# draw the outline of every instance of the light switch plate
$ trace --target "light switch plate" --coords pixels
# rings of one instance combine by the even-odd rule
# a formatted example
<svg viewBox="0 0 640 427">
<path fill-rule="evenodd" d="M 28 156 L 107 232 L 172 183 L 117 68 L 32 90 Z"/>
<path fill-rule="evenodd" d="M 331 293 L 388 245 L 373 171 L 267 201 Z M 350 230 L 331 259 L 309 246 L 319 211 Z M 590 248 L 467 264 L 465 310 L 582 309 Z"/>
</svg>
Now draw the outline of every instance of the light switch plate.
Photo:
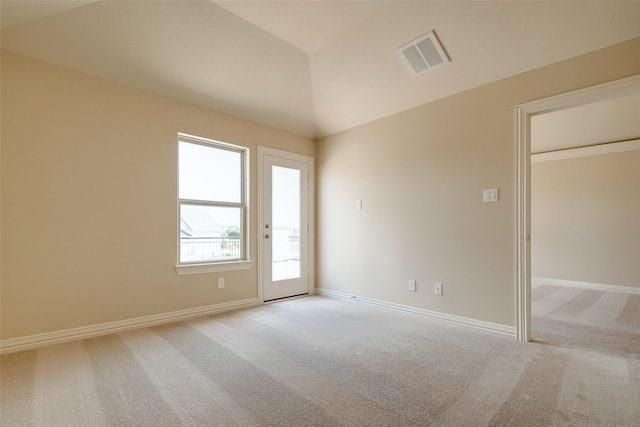
<svg viewBox="0 0 640 427">
<path fill-rule="evenodd" d="M 362 200 L 357 200 L 355 204 L 355 208 L 358 210 L 361 210 L 362 208 Z"/>
<path fill-rule="evenodd" d="M 408 284 L 409 290 L 409 291 L 414 292 L 416 291 L 416 280 L 409 280 Z"/>
<path fill-rule="evenodd" d="M 442 295 L 442 283 L 435 283 L 434 286 L 434 293 L 437 295 Z"/>
<path fill-rule="evenodd" d="M 498 200 L 498 191 L 497 187 L 492 189 L 484 189 L 483 192 L 483 202 L 497 202 Z"/>
</svg>

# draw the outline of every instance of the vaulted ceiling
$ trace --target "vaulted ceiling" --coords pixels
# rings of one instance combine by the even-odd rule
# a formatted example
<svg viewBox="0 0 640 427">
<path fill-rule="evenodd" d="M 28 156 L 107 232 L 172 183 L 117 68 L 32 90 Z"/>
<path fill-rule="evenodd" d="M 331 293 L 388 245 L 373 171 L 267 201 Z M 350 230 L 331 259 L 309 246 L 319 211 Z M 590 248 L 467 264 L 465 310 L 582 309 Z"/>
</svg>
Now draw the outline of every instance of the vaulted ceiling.
<svg viewBox="0 0 640 427">
<path fill-rule="evenodd" d="M 80 71 L 225 112 L 310 137 L 325 136 L 468 89 L 640 36 L 640 2 L 590 1 L 583 2 L 345 1 L 57 1 L 1 0 L 2 48 Z M 405 66 L 395 49 L 433 29 L 452 62 L 415 76 Z"/>
</svg>

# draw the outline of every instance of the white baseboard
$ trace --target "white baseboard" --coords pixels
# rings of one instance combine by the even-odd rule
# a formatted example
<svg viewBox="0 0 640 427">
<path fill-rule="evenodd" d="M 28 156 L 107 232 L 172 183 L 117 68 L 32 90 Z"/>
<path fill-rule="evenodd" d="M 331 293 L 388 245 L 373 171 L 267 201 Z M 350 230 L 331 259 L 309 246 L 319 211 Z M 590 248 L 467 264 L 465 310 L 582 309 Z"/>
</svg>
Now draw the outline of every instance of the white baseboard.
<svg viewBox="0 0 640 427">
<path fill-rule="evenodd" d="M 464 317 L 447 314 L 419 308 L 379 300 L 366 297 L 358 296 L 328 289 L 316 288 L 318 294 L 327 296 L 354 300 L 397 310 L 408 312 L 456 324 L 510 336 L 515 338 L 515 327 L 492 323 Z"/>
<path fill-rule="evenodd" d="M 0 341 L 0 354 L 11 353 L 61 343 L 121 332 L 128 330 L 184 320 L 190 318 L 214 314 L 228 311 L 257 306 L 258 302 L 257 298 L 242 300 L 182 310 L 124 320 L 40 334 Z"/>
<path fill-rule="evenodd" d="M 635 287 L 604 284 L 585 282 L 555 279 L 532 277 L 531 280 L 532 285 L 549 285 L 569 287 L 575 287 L 594 290 L 619 292 L 640 295 L 640 288 Z"/>
</svg>

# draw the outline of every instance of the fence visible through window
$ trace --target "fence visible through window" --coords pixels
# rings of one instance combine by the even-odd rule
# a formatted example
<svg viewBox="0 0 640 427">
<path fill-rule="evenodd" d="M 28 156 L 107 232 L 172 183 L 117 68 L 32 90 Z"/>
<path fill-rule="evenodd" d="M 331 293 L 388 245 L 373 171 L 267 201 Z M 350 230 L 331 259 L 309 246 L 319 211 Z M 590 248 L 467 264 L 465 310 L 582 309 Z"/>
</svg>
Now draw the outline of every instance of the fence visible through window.
<svg viewBox="0 0 640 427">
<path fill-rule="evenodd" d="M 289 238 L 289 259 L 292 260 L 300 260 L 300 236 L 298 235 L 291 235 L 287 238 Z"/>
<path fill-rule="evenodd" d="M 185 263 L 198 262 L 224 261 L 228 261 L 241 259 L 241 241 L 239 237 L 181 237 L 181 262 Z"/>
</svg>

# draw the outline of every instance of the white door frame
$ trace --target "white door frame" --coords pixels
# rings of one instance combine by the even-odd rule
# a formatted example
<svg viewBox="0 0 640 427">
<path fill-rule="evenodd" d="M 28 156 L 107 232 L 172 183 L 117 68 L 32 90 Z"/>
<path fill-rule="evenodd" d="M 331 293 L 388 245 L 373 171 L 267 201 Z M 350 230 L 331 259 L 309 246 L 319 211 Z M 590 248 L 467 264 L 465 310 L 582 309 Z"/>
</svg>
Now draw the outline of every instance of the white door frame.
<svg viewBox="0 0 640 427">
<path fill-rule="evenodd" d="M 530 243 L 531 223 L 530 175 L 531 149 L 531 117 L 542 114 L 547 113 L 640 92 L 640 74 L 631 77 L 523 104 L 516 106 L 516 169 L 517 173 L 516 200 L 516 329 L 516 340 L 523 342 L 531 341 L 531 273 L 530 269 L 531 261 Z"/>
<path fill-rule="evenodd" d="M 263 146 L 258 146 L 257 172 L 258 206 L 258 226 L 256 226 L 258 242 L 258 303 L 264 304 L 264 264 L 262 235 L 264 220 L 263 198 L 264 184 L 262 179 L 264 171 L 264 157 L 269 156 L 301 162 L 308 165 L 308 228 L 308 276 L 307 280 L 308 286 L 308 291 L 309 295 L 315 294 L 315 202 L 315 179 L 314 158 L 309 156 L 294 153 Z"/>
</svg>

